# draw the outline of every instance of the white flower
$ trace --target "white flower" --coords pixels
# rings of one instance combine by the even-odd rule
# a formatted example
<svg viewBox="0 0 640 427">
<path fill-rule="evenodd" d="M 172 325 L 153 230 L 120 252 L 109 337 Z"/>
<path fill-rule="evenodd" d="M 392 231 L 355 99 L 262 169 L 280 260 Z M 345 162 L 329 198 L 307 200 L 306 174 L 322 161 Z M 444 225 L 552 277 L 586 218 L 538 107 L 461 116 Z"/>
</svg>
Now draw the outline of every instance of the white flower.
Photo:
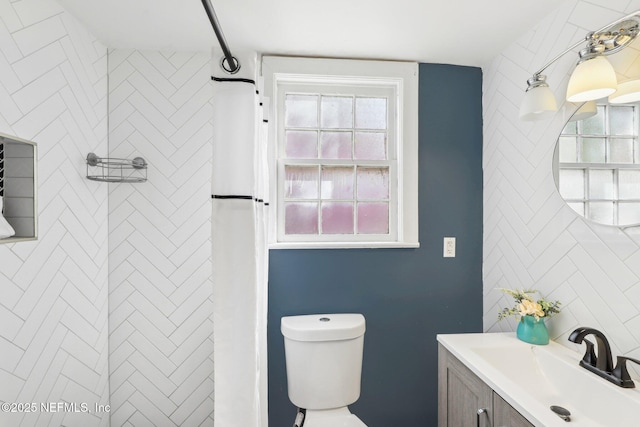
<svg viewBox="0 0 640 427">
<path fill-rule="evenodd" d="M 560 312 L 560 301 L 548 301 L 543 298 L 536 300 L 531 295 L 538 292 L 532 289 L 526 290 L 514 290 L 502 288 L 497 289 L 513 297 L 516 303 L 512 308 L 503 308 L 498 314 L 498 319 L 501 320 L 509 316 L 521 316 L 532 315 L 538 320 L 543 317 L 548 318 Z"/>
<path fill-rule="evenodd" d="M 535 316 L 537 320 L 538 318 L 546 316 L 542 309 L 541 305 L 536 302 L 530 300 L 524 299 L 518 306 L 518 310 L 522 316 L 529 315 Z"/>
</svg>

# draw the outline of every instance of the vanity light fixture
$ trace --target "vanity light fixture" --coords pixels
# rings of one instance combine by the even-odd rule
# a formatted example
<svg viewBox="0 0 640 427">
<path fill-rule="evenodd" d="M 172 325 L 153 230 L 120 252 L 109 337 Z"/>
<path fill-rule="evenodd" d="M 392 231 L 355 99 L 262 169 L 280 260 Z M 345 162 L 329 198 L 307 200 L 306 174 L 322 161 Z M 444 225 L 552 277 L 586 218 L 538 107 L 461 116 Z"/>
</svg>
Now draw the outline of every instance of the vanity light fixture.
<svg viewBox="0 0 640 427">
<path fill-rule="evenodd" d="M 630 44 L 640 32 L 640 10 L 639 10 L 586 35 L 585 39 L 571 46 L 552 59 L 536 72 L 527 81 L 528 86 L 520 108 L 520 119 L 527 121 L 540 120 L 546 118 L 558 110 L 555 98 L 542 72 L 566 54 L 586 42 L 586 47 L 580 51 L 578 63 L 570 78 L 567 89 L 566 100 L 570 102 L 579 103 L 591 101 L 609 96 L 610 103 L 625 103 L 640 100 L 640 80 L 632 80 L 618 85 L 614 69 L 605 56 L 617 52 Z"/>
<path fill-rule="evenodd" d="M 628 103 L 635 102 L 640 100 L 640 80 L 630 80 L 618 84 L 617 91 L 613 94 L 609 96 L 609 103 L 614 104 Z"/>
<path fill-rule="evenodd" d="M 557 111 L 557 107 L 556 100 L 549 86 L 546 82 L 546 75 L 537 74 L 527 80 L 528 87 L 521 105 L 520 112 L 520 118 L 523 120 L 536 120 L 545 118 Z"/>
<path fill-rule="evenodd" d="M 566 97 L 567 101 L 575 103 L 590 101 L 606 97 L 614 93 L 617 89 L 617 80 L 615 71 L 610 63 L 603 55 L 604 48 L 602 44 L 580 51 L 580 60 L 577 65 L 571 76 L 568 84 Z"/>
</svg>

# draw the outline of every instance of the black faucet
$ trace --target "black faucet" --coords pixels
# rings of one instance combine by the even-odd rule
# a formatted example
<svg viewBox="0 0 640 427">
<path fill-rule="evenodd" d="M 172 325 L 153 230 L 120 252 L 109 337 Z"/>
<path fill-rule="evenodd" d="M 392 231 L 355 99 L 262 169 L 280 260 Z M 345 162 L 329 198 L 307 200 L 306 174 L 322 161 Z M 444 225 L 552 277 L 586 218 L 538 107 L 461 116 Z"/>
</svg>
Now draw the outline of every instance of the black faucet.
<svg viewBox="0 0 640 427">
<path fill-rule="evenodd" d="M 626 361 L 631 361 L 640 365 L 640 360 L 622 356 L 617 357 L 616 367 L 613 369 L 613 364 L 611 351 L 609 343 L 603 333 L 595 329 L 586 327 L 580 327 L 572 332 L 569 337 L 569 341 L 579 344 L 584 341 L 586 345 L 586 352 L 579 365 L 607 380 L 623 388 L 634 388 L 635 384 L 628 372 L 626 365 Z M 594 344 L 584 337 L 588 335 L 595 335 L 597 346 L 597 357 L 594 351 Z"/>
<path fill-rule="evenodd" d="M 587 351 L 580 363 L 581 366 L 593 371 L 592 367 L 602 372 L 611 373 L 613 369 L 613 364 L 611 351 L 609 343 L 603 333 L 595 329 L 586 327 L 582 327 L 573 331 L 569 337 L 569 341 L 579 344 L 585 341 L 587 346 Z M 597 358 L 594 354 L 593 347 L 593 343 L 588 340 L 583 339 L 588 335 L 595 335 L 597 346 Z"/>
<path fill-rule="evenodd" d="M 635 363 L 640 365 L 640 360 L 635 359 L 629 357 L 617 356 L 617 363 L 612 373 L 614 377 L 620 380 L 620 386 L 626 388 L 635 388 L 635 383 L 631 378 L 627 370 L 626 365 L 627 360 Z"/>
</svg>

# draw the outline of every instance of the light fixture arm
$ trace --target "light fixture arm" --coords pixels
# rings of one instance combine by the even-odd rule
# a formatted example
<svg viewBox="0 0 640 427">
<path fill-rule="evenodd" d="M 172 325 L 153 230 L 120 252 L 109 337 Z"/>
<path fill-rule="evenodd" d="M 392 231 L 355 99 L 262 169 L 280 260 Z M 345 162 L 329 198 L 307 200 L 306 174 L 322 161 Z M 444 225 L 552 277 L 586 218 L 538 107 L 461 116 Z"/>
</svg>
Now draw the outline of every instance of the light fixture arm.
<svg viewBox="0 0 640 427">
<path fill-rule="evenodd" d="M 547 62 L 527 80 L 527 88 L 520 106 L 519 118 L 526 121 L 542 120 L 557 111 L 557 103 L 543 72 L 562 57 L 570 52 L 575 53 L 576 47 L 587 45 L 579 51 L 579 58 L 568 82 L 566 96 L 567 101 L 573 103 L 582 103 L 608 97 L 610 103 L 616 103 L 635 102 L 640 100 L 640 80 L 630 80 L 619 84 L 617 80 L 616 71 L 605 57 L 621 50 L 628 46 L 640 33 L 640 9 L 612 22 L 595 31 L 589 32 L 584 39 L 573 44 Z"/>
<path fill-rule="evenodd" d="M 615 21 L 610 23 L 595 31 L 588 33 L 585 38 L 568 47 L 549 61 L 533 74 L 534 77 L 539 75 L 546 69 L 566 54 L 572 51 L 586 42 L 591 43 L 602 35 L 606 35 L 609 30 L 613 29 L 620 24 L 630 21 L 634 21 L 635 25 L 629 28 L 623 27 L 623 29 L 632 33 L 630 39 L 623 43 L 610 48 L 606 48 L 602 53 L 608 55 L 616 52 L 624 47 L 633 40 L 638 33 L 640 22 L 640 9 Z"/>
</svg>

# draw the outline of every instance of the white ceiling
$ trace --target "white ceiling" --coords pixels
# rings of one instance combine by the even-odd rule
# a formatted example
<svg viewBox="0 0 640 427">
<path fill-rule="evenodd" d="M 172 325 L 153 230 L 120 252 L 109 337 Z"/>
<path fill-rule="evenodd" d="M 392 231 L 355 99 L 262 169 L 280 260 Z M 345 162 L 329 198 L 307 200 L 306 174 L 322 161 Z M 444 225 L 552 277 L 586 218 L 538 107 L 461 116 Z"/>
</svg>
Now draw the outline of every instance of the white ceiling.
<svg viewBox="0 0 640 427">
<path fill-rule="evenodd" d="M 270 54 L 403 60 L 477 66 L 485 64 L 562 2 L 558 0 L 522 1 L 518 0 L 211 0 L 231 50 L 252 50 Z M 83 22 L 96 37 L 109 47 L 160 50 L 208 50 L 218 44 L 200 0 L 57 0 L 70 12 Z"/>
</svg>

